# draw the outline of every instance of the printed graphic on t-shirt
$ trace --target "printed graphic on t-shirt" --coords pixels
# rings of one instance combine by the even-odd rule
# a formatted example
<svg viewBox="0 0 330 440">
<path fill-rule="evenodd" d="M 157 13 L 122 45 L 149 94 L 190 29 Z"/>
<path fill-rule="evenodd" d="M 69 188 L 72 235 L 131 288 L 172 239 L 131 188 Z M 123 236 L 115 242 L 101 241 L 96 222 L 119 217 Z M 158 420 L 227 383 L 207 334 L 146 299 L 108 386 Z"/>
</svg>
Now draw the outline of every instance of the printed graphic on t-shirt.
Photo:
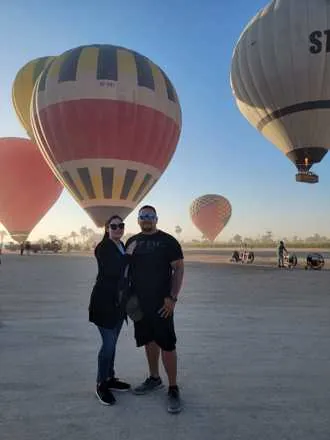
<svg viewBox="0 0 330 440">
<path fill-rule="evenodd" d="M 132 289 L 138 296 L 142 307 L 145 311 L 158 309 L 163 303 L 165 297 L 169 295 L 171 291 L 172 270 L 171 263 L 177 260 L 183 259 L 183 255 L 181 247 L 177 240 L 172 236 L 161 231 L 157 231 L 157 233 L 150 235 L 142 233 L 130 238 L 125 246 L 127 247 L 131 241 L 136 241 L 136 246 L 131 261 L 130 273 Z"/>
</svg>

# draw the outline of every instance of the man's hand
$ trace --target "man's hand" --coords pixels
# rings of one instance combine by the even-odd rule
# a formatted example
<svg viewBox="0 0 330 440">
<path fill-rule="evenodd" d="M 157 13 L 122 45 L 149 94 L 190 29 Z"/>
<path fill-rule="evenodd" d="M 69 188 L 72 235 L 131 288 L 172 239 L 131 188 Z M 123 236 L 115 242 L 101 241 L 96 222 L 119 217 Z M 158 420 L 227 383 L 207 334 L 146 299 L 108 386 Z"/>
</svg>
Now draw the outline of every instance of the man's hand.
<svg viewBox="0 0 330 440">
<path fill-rule="evenodd" d="M 162 308 L 158 312 L 162 318 L 168 318 L 173 315 L 174 310 L 175 306 L 175 301 L 173 301 L 170 297 L 166 297 L 164 300 L 164 304 Z"/>
</svg>

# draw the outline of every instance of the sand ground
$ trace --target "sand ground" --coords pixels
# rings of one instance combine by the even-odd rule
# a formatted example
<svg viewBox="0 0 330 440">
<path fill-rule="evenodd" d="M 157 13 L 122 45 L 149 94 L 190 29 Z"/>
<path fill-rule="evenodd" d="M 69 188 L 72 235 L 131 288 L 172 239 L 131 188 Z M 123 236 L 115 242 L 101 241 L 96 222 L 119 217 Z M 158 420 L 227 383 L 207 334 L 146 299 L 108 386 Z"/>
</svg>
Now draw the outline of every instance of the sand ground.
<svg viewBox="0 0 330 440">
<path fill-rule="evenodd" d="M 275 256 L 260 252 L 254 265 L 228 264 L 228 253 L 196 251 L 186 251 L 186 270 L 184 286 L 176 313 L 179 360 L 179 381 L 184 401 L 184 411 L 176 417 L 166 413 L 165 391 L 161 390 L 153 395 L 137 397 L 129 393 L 118 396 L 118 404 L 111 408 L 101 406 L 93 395 L 96 370 L 96 358 L 99 342 L 97 331 L 87 320 L 87 308 L 96 268 L 94 259 L 89 256 L 35 255 L 28 257 L 5 255 L 0 270 L 0 440 L 86 440 L 106 438 L 113 440 L 185 439 L 262 440 L 330 440 L 330 290 L 330 271 L 304 271 L 301 263 L 296 270 L 278 270 L 271 264 Z M 124 327 L 119 340 L 116 366 L 118 375 L 135 385 L 145 378 L 146 368 L 143 351 L 134 347 L 132 324 Z"/>
</svg>

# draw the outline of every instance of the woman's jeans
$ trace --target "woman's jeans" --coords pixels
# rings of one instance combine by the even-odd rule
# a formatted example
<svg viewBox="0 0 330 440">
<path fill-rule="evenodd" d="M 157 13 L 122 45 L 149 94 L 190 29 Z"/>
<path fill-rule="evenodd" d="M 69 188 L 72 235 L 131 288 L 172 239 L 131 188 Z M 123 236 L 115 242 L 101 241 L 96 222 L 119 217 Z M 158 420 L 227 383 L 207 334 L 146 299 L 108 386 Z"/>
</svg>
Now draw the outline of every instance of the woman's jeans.
<svg viewBox="0 0 330 440">
<path fill-rule="evenodd" d="M 98 355 L 98 366 L 97 383 L 105 382 L 108 378 L 112 379 L 115 375 L 114 368 L 114 363 L 116 350 L 116 346 L 119 335 L 123 324 L 123 320 L 120 320 L 114 329 L 110 329 L 97 326 L 102 338 L 102 345 Z"/>
</svg>

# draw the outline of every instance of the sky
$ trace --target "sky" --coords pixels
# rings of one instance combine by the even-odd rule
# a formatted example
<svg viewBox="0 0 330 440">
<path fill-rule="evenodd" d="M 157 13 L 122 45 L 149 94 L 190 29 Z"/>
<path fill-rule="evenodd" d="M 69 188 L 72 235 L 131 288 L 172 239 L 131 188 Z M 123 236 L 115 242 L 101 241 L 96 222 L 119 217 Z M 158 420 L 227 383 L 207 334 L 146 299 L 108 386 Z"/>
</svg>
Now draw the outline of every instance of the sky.
<svg viewBox="0 0 330 440">
<path fill-rule="evenodd" d="M 236 107 L 229 81 L 232 54 L 237 40 L 248 21 L 266 4 L 265 0 L 237 0 L 233 2 L 224 2 L 217 0 L 100 0 L 96 1 L 60 0 L 53 2 L 42 0 L 2 0 L 0 8 L 0 48 L 1 58 L 0 81 L 0 137 L 26 136 L 15 114 L 11 101 L 11 89 L 13 80 L 20 67 L 33 58 L 61 53 L 66 50 L 83 44 L 104 43 L 124 46 L 142 53 L 164 69 L 176 88 L 182 108 L 183 128 L 176 152 L 166 171 L 142 203 L 154 204 L 158 211 L 160 228 L 173 234 L 176 224 L 183 228 L 182 238 L 187 240 L 202 237 L 190 220 L 189 207 L 194 198 L 207 193 L 218 193 L 229 199 L 232 205 L 232 217 L 220 236 L 219 240 L 227 240 L 237 233 L 243 236 L 259 236 L 271 229 L 275 237 L 308 236 L 316 232 L 328 236 L 330 209 L 329 197 L 330 183 L 330 155 L 313 169 L 321 177 L 318 185 L 303 185 L 295 182 L 295 167 L 283 154 L 247 122 Z M 53 234 L 64 237 L 84 225 L 97 230 L 92 221 L 66 191 L 35 228 L 29 237 L 33 240 Z M 127 232 L 138 232 L 136 209 L 126 220 Z"/>
</svg>

